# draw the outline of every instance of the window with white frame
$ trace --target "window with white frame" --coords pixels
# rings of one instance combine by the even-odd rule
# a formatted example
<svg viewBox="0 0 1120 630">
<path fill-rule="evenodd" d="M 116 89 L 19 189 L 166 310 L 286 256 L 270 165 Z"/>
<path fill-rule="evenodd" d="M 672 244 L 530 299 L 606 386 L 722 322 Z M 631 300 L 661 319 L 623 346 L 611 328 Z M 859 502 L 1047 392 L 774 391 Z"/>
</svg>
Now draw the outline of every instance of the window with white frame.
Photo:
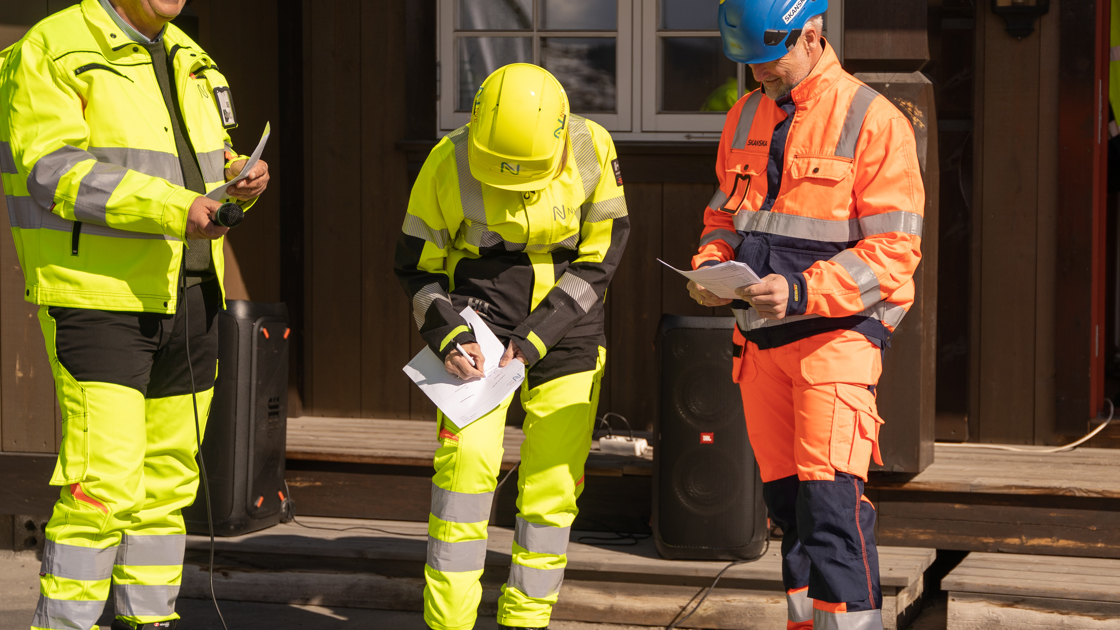
<svg viewBox="0 0 1120 630">
<path fill-rule="evenodd" d="M 573 112 L 595 120 L 611 131 L 616 140 L 717 140 L 727 111 L 742 94 L 757 87 L 748 68 L 725 57 L 717 25 L 719 0 L 439 0 L 439 135 L 445 134 L 466 123 L 476 89 L 491 72 L 508 63 L 523 62 L 541 65 L 555 75 L 567 90 Z M 836 31 L 842 11 L 842 0 L 833 0 L 825 21 Z"/>
</svg>

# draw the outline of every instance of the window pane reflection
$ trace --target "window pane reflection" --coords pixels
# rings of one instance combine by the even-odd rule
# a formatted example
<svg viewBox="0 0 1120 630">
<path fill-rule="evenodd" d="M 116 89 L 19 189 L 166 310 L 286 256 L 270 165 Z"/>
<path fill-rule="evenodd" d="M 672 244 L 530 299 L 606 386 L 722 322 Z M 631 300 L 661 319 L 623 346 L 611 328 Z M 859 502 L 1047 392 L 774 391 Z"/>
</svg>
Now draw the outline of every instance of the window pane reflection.
<svg viewBox="0 0 1120 630">
<path fill-rule="evenodd" d="M 661 0 L 660 28 L 664 30 L 718 30 L 718 13 L 719 3 L 715 0 Z"/>
<path fill-rule="evenodd" d="M 460 37 L 458 49 L 458 104 L 457 111 L 470 111 L 475 93 L 485 78 L 496 69 L 507 64 L 518 62 L 532 63 L 532 41 L 530 37 Z"/>
<path fill-rule="evenodd" d="M 458 7 L 458 29 L 463 30 L 528 30 L 532 28 L 532 8 L 533 0 L 459 0 Z"/>
<path fill-rule="evenodd" d="M 541 0 L 541 28 L 547 30 L 617 30 L 617 0 Z"/>
<path fill-rule="evenodd" d="M 617 46 L 615 38 L 541 38 L 541 65 L 551 72 L 566 89 L 572 112 L 612 112 L 616 110 L 616 72 Z"/>
<path fill-rule="evenodd" d="M 661 40 L 662 73 L 660 79 L 660 112 L 726 111 L 736 102 L 738 95 L 736 65 L 723 54 L 720 37 L 666 37 Z"/>
</svg>

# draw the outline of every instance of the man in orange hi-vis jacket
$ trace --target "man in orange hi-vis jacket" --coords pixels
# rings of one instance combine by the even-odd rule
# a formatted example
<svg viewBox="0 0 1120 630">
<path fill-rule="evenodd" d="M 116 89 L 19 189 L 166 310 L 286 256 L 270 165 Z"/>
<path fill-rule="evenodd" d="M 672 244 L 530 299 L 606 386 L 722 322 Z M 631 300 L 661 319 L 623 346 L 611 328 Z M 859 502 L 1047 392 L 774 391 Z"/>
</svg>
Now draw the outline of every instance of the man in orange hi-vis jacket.
<svg viewBox="0 0 1120 630">
<path fill-rule="evenodd" d="M 790 629 L 878 630 L 882 627 L 878 564 L 873 532 L 875 508 L 862 494 L 871 458 L 880 464 L 875 387 L 881 372 L 881 355 L 914 298 L 913 273 L 919 261 L 924 199 L 912 127 L 906 118 L 884 98 L 843 70 L 834 52 L 820 34 L 827 0 L 722 0 L 719 21 L 726 55 L 748 65 L 762 87 L 740 99 L 727 115 L 716 164 L 720 187 L 705 211 L 705 226 L 694 268 L 734 259 L 752 266 L 763 282 L 737 290 L 740 300 L 724 300 L 690 282 L 690 295 L 704 306 L 732 305 L 736 318 L 734 380 L 740 384 L 750 439 L 760 465 L 766 503 L 782 530 L 783 576 L 787 593 Z"/>
</svg>

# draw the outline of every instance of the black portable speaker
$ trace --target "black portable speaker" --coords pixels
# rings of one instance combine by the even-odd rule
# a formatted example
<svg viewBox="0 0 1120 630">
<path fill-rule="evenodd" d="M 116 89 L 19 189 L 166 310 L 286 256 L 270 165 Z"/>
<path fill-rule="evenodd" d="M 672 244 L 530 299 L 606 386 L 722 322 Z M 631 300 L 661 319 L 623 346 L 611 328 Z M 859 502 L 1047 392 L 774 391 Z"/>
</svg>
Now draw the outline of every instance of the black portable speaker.
<svg viewBox="0 0 1120 630">
<path fill-rule="evenodd" d="M 207 473 L 215 535 L 234 536 L 263 529 L 279 523 L 287 496 L 284 485 L 286 439 L 289 329 L 286 304 L 229 300 L 225 311 L 218 313 L 219 339 L 219 363 L 214 395 L 202 445 Z M 208 535 L 206 507 L 201 485 L 194 504 L 183 510 L 188 533 Z"/>
<path fill-rule="evenodd" d="M 763 553 L 768 535 L 767 516 L 759 471 L 747 435 L 739 387 L 732 380 L 732 340 L 733 318 L 664 316 L 660 324 L 657 343 L 660 365 L 660 407 L 654 432 L 653 485 L 653 530 L 657 551 L 667 559 L 720 560 L 755 559 Z"/>
</svg>

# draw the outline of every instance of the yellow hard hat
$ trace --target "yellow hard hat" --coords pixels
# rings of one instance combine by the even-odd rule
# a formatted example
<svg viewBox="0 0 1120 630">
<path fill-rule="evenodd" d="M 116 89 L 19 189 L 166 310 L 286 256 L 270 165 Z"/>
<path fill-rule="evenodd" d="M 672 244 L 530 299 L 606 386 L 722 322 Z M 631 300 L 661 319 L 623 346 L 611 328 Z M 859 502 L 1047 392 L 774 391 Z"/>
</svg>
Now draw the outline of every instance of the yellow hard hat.
<svg viewBox="0 0 1120 630">
<path fill-rule="evenodd" d="M 476 94 L 472 110 L 468 146 L 468 159 L 472 175 L 483 183 L 508 190 L 529 191 L 545 188 L 557 171 L 567 139 L 569 105 L 564 89 L 556 78 L 543 68 L 532 64 L 516 63 L 500 67 L 484 81 Z"/>
</svg>

